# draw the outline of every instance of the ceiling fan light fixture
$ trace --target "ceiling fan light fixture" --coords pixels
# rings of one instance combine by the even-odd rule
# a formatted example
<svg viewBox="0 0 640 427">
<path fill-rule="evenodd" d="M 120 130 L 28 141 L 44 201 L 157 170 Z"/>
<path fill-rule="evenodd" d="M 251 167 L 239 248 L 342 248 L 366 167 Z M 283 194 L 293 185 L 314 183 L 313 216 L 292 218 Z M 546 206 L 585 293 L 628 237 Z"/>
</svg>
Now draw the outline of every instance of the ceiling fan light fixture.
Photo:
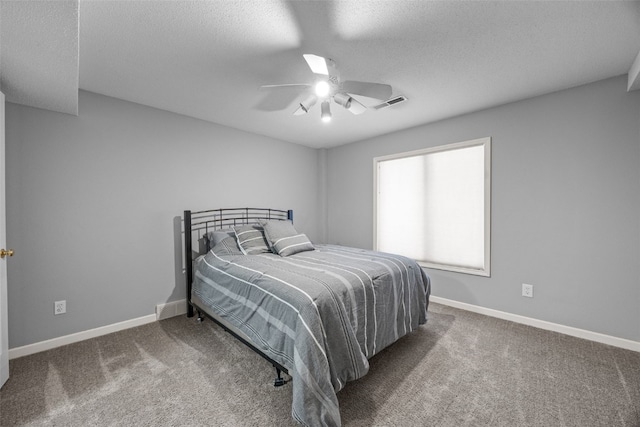
<svg viewBox="0 0 640 427">
<path fill-rule="evenodd" d="M 352 99 L 349 95 L 342 93 L 337 93 L 339 94 L 334 95 L 334 101 L 348 110 L 351 106 Z"/>
<path fill-rule="evenodd" d="M 315 92 L 318 97 L 323 98 L 327 96 L 329 94 L 330 90 L 330 86 L 328 82 L 324 80 L 320 80 L 316 83 L 315 88 Z"/>
<path fill-rule="evenodd" d="M 303 56 L 311 70 L 315 75 L 314 80 L 307 84 L 291 84 L 263 85 L 260 89 L 269 89 L 279 87 L 304 87 L 308 89 L 302 102 L 298 101 L 298 105 L 293 115 L 300 116 L 308 113 L 319 100 L 322 104 L 321 113 L 322 122 L 328 122 L 333 118 L 329 107 L 332 100 L 354 115 L 361 115 L 370 108 L 379 109 L 407 99 L 403 97 L 395 98 L 383 101 L 391 96 L 392 90 L 391 86 L 386 84 L 346 80 L 341 80 L 339 71 L 335 62 L 331 59 L 311 54 L 304 54 Z M 360 96 L 376 100 L 383 103 L 374 107 L 368 107 L 359 100 Z"/>
<path fill-rule="evenodd" d="M 330 121 L 331 119 L 331 114 L 329 101 L 323 101 L 321 105 L 321 120 L 326 123 Z"/>
<path fill-rule="evenodd" d="M 312 94 L 303 101 L 300 103 L 300 107 L 304 110 L 305 113 L 309 111 L 316 103 L 317 102 L 317 98 L 316 96 Z"/>
</svg>

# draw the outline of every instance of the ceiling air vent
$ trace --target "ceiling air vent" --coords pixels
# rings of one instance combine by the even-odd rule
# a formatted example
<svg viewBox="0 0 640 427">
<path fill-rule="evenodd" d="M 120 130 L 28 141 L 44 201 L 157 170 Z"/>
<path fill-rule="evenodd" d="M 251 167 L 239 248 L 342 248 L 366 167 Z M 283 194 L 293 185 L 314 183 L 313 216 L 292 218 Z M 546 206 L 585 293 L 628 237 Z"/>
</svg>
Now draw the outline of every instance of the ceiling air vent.
<svg viewBox="0 0 640 427">
<path fill-rule="evenodd" d="M 374 109 L 379 110 L 385 108 L 407 101 L 407 98 L 403 96 L 398 96 L 390 99 L 385 102 L 382 103 L 373 107 Z"/>
</svg>

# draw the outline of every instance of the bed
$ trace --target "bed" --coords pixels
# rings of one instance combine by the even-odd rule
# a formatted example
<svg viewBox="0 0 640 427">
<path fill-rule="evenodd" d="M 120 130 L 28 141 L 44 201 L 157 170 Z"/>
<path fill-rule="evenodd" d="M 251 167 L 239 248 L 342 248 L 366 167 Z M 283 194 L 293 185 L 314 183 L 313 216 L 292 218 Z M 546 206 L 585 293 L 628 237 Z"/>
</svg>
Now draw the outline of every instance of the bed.
<svg viewBox="0 0 640 427">
<path fill-rule="evenodd" d="M 363 377 L 368 371 L 368 359 L 427 321 L 427 309 L 430 292 L 430 279 L 416 262 L 402 256 L 334 245 L 314 244 L 294 227 L 292 210 L 242 208 L 238 209 L 219 209 L 184 213 L 188 317 L 197 312 L 199 319 L 210 318 L 276 367 L 276 386 L 284 384 L 281 371 L 290 374 L 293 390 L 292 417 L 304 426 L 341 426 L 337 394 L 347 382 Z"/>
</svg>

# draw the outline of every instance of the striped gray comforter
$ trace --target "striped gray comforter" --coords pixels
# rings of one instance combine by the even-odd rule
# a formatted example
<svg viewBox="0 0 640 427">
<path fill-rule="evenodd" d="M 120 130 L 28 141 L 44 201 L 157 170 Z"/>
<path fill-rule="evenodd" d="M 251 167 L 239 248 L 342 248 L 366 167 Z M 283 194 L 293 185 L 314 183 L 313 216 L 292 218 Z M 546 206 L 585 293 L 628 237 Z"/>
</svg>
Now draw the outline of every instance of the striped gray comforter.
<svg viewBox="0 0 640 427">
<path fill-rule="evenodd" d="M 218 256 L 210 252 L 196 261 L 193 296 L 207 305 L 222 318 L 244 332 L 265 354 L 288 369 L 293 381 L 292 417 L 305 426 L 339 426 L 341 422 L 336 393 L 343 388 L 346 382 L 364 376 L 368 370 L 368 359 L 404 335 L 426 322 L 430 280 L 416 262 L 402 256 L 331 245 L 316 245 L 316 250 L 283 257 L 273 254 L 230 256 Z"/>
</svg>

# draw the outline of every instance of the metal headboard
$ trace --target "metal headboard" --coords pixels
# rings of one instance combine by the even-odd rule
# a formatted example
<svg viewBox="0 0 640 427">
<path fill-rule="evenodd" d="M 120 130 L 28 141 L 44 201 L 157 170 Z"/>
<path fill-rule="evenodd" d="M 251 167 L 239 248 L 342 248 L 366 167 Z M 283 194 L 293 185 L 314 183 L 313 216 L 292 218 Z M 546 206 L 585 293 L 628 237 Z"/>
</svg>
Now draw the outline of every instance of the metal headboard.
<svg viewBox="0 0 640 427">
<path fill-rule="evenodd" d="M 193 280 L 193 263 L 194 257 L 193 242 L 194 236 L 196 241 L 200 241 L 208 232 L 217 230 L 230 228 L 241 225 L 257 223 L 260 219 L 279 220 L 288 220 L 293 222 L 293 210 L 282 210 L 266 208 L 225 208 L 200 211 L 195 211 L 185 210 L 183 219 L 184 221 L 184 246 L 187 292 L 186 298 L 188 302 L 187 306 L 189 318 L 193 316 L 193 306 L 191 302 L 191 292 Z M 200 249 L 195 253 L 200 254 Z"/>
</svg>

